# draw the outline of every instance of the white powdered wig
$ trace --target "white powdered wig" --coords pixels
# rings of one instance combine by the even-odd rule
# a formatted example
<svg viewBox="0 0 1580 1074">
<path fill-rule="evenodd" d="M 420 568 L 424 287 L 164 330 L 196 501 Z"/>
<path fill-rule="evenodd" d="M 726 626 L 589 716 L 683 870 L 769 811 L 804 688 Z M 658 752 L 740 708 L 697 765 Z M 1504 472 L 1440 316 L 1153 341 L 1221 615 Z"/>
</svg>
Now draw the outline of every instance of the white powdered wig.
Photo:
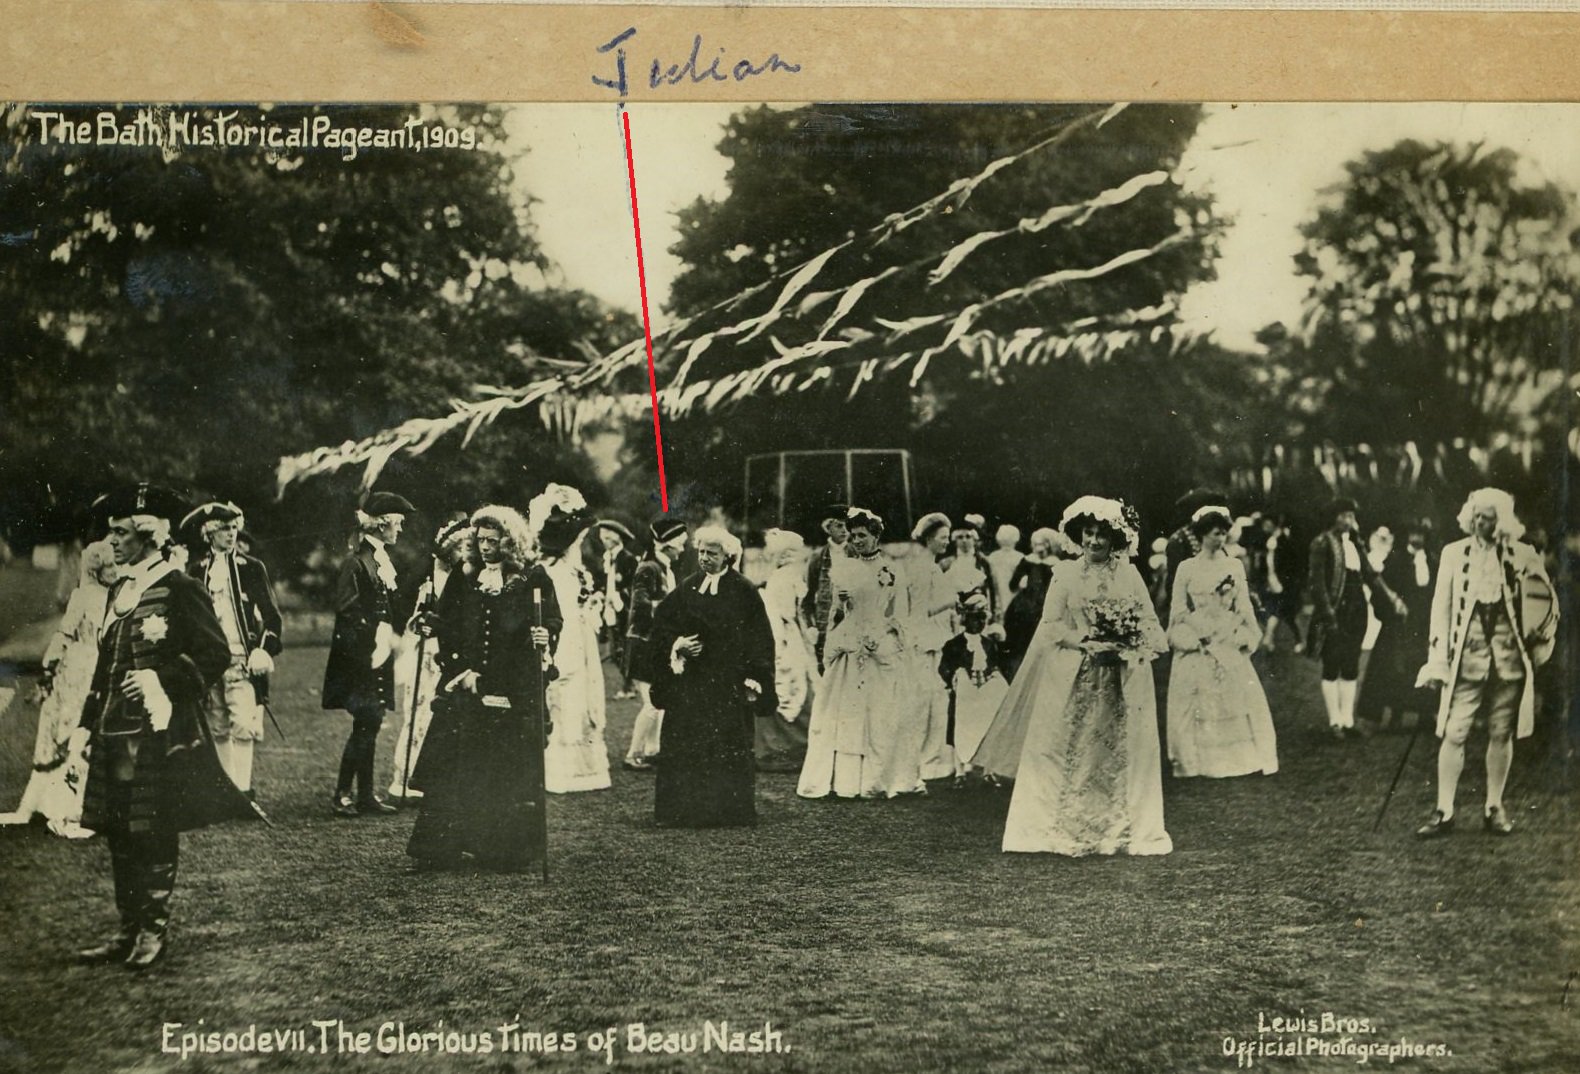
<svg viewBox="0 0 1580 1074">
<path fill-rule="evenodd" d="M 740 560 L 743 550 L 740 540 L 726 529 L 717 525 L 710 524 L 699 527 L 692 535 L 693 546 L 699 547 L 706 543 L 717 543 L 724 549 L 726 556 L 736 562 Z"/>
<path fill-rule="evenodd" d="M 1492 487 L 1483 487 L 1472 492 L 1459 512 L 1457 520 L 1462 531 L 1468 535 L 1474 533 L 1474 518 L 1478 512 L 1489 507 L 1496 511 L 1498 521 L 1496 535 L 1509 540 L 1519 540 L 1525 533 L 1525 527 L 1516 516 L 1513 497 L 1505 491 Z"/>
</svg>

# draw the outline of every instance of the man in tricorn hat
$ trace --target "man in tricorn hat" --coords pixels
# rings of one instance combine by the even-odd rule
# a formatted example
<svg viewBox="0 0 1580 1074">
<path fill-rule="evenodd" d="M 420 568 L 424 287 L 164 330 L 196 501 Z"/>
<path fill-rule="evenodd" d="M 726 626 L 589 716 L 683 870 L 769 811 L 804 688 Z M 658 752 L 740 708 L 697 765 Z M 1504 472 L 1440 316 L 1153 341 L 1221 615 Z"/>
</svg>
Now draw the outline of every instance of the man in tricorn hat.
<svg viewBox="0 0 1580 1074">
<path fill-rule="evenodd" d="M 282 620 L 264 563 L 242 552 L 236 547 L 244 522 L 240 508 L 229 502 L 208 502 L 195 509 L 182 520 L 182 530 L 197 530 L 207 547 L 189 565 L 189 573 L 204 585 L 229 645 L 231 660 L 221 682 L 210 690 L 209 716 L 219 756 L 234 784 L 245 793 L 251 793 L 254 745 L 263 738 L 264 706 L 268 701 L 269 675 L 282 648 Z"/>
<path fill-rule="evenodd" d="M 1308 561 L 1307 598 L 1314 608 L 1307 649 L 1322 660 L 1321 689 L 1331 734 L 1339 740 L 1356 733 L 1354 714 L 1360 657 L 1367 625 L 1367 591 L 1399 616 L 1405 607 L 1384 581 L 1355 541 L 1359 528 L 1356 501 L 1340 496 L 1327 505 L 1328 527 L 1312 540 Z"/>
<path fill-rule="evenodd" d="M 336 622 L 322 690 L 322 708 L 346 710 L 352 717 L 352 729 L 344 748 L 332 804 L 337 816 L 393 813 L 395 809 L 377 797 L 374 778 L 376 742 L 385 712 L 394 705 L 393 661 L 395 636 L 392 602 L 397 586 L 396 571 L 387 551 L 399 538 L 405 517 L 416 510 L 404 497 L 388 492 L 373 492 L 356 515 L 360 533 L 354 553 L 342 565 L 336 589 Z"/>
<path fill-rule="evenodd" d="M 171 563 L 171 525 L 186 509 L 170 491 L 143 484 L 104 497 L 99 506 L 108 520 L 109 541 L 121 575 L 110 596 L 93 682 L 74 745 L 92 747 L 82 823 L 107 837 L 120 927 L 105 943 L 78 953 L 85 962 L 122 962 L 132 969 L 147 969 L 166 951 L 169 907 L 179 856 L 179 832 L 221 820 L 261 816 L 227 777 L 212 746 L 203 711 L 203 697 L 221 678 L 230 661 L 230 648 L 207 593 Z"/>
</svg>

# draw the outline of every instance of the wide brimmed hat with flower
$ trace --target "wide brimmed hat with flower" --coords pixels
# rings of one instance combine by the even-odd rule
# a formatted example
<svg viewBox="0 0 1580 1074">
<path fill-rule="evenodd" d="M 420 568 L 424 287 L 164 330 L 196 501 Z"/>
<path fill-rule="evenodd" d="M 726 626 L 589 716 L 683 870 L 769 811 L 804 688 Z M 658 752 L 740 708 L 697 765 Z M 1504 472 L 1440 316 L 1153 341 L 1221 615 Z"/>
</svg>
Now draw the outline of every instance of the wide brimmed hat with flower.
<svg viewBox="0 0 1580 1074">
<path fill-rule="evenodd" d="M 542 493 L 532 499 L 528 509 L 528 526 L 539 552 L 546 555 L 561 555 L 593 522 L 582 494 L 572 487 L 551 482 Z"/>
<path fill-rule="evenodd" d="M 1059 530 L 1079 546 L 1081 538 L 1080 528 L 1083 521 L 1090 519 L 1109 527 L 1119 535 L 1121 545 L 1113 551 L 1128 558 L 1133 556 L 1139 549 L 1139 520 L 1135 510 L 1121 500 L 1089 495 L 1079 498 L 1066 508 L 1061 518 Z"/>
</svg>

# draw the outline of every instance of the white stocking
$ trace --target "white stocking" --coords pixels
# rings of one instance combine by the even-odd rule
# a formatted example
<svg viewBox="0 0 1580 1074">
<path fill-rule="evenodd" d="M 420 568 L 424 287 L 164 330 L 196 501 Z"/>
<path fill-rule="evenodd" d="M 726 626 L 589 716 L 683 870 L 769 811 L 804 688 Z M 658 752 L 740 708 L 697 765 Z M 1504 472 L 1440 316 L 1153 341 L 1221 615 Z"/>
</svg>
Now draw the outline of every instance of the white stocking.
<svg viewBox="0 0 1580 1074">
<path fill-rule="evenodd" d="M 1324 680 L 1320 683 L 1329 726 L 1335 728 L 1342 727 L 1339 698 L 1339 682 L 1335 680 Z"/>
<path fill-rule="evenodd" d="M 1340 680 L 1336 682 L 1337 690 L 1338 707 L 1340 718 L 1340 726 L 1349 729 L 1354 727 L 1354 712 L 1357 688 L 1356 680 Z"/>
<path fill-rule="evenodd" d="M 1437 808 L 1446 819 L 1454 816 L 1454 804 L 1458 782 L 1464 766 L 1464 743 L 1452 743 L 1446 736 L 1440 747 L 1438 761 L 1438 795 Z"/>
<path fill-rule="evenodd" d="M 255 743 L 251 740 L 233 740 L 230 744 L 231 757 L 229 770 L 233 781 L 240 790 L 249 791 L 251 787 L 254 752 Z"/>
<path fill-rule="evenodd" d="M 1499 739 L 1495 737 L 1489 738 L 1486 756 L 1486 772 L 1487 776 L 1486 807 L 1488 811 L 1495 807 L 1502 807 L 1502 798 L 1512 763 L 1513 741 L 1512 736 Z"/>
</svg>

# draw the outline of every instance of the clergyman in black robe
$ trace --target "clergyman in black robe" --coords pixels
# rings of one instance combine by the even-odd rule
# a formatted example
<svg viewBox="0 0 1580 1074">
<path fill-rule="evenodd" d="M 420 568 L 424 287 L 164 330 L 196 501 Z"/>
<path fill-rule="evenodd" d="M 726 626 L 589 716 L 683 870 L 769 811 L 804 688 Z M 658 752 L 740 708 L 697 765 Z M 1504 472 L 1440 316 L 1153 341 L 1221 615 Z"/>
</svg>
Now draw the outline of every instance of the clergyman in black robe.
<svg viewBox="0 0 1580 1074">
<path fill-rule="evenodd" d="M 685 580 L 658 608 L 650 641 L 654 658 L 653 701 L 665 711 L 664 744 L 656 780 L 655 817 L 659 827 L 699 828 L 754 825 L 756 821 L 754 739 L 755 719 L 775 718 L 773 633 L 757 588 L 728 563 L 739 554 L 739 543 L 724 530 L 707 526 L 693 535 L 701 571 Z"/>
</svg>

